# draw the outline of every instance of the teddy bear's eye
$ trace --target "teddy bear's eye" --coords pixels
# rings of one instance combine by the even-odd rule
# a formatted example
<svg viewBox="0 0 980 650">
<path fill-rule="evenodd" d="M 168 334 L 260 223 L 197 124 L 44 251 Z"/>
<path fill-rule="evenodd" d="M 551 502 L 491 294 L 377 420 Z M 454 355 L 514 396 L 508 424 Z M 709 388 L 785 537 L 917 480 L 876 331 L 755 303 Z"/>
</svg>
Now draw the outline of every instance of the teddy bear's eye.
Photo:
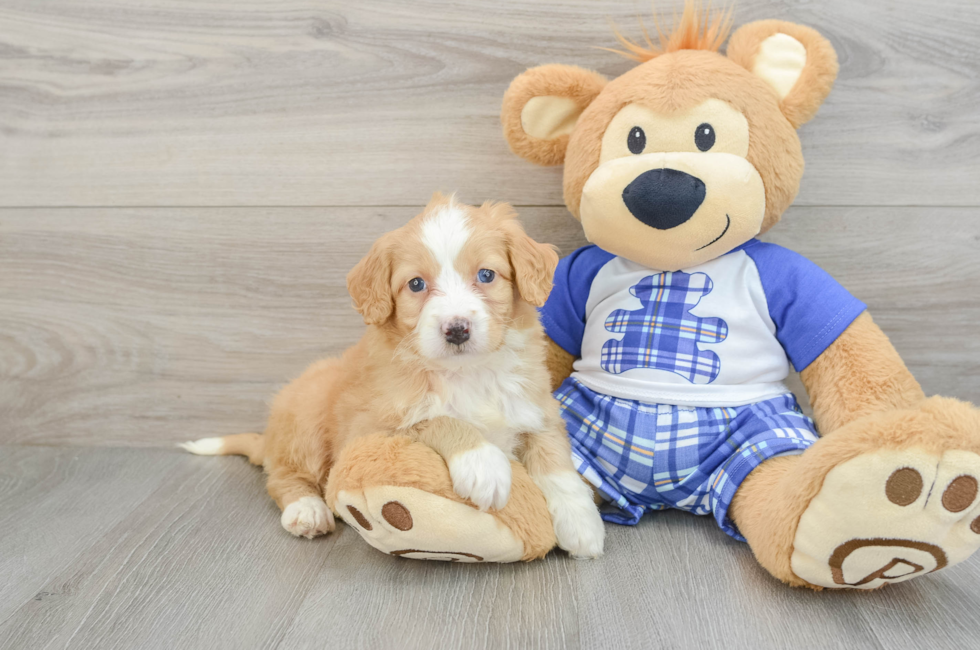
<svg viewBox="0 0 980 650">
<path fill-rule="evenodd" d="M 639 154 L 643 152 L 646 144 L 646 137 L 644 131 L 639 127 L 633 127 L 628 134 L 627 143 L 630 152 L 634 154 Z"/>
<path fill-rule="evenodd" d="M 695 134 L 695 143 L 699 150 L 703 152 L 712 148 L 716 139 L 715 131 L 711 125 L 707 123 L 702 123 L 697 128 Z"/>
</svg>

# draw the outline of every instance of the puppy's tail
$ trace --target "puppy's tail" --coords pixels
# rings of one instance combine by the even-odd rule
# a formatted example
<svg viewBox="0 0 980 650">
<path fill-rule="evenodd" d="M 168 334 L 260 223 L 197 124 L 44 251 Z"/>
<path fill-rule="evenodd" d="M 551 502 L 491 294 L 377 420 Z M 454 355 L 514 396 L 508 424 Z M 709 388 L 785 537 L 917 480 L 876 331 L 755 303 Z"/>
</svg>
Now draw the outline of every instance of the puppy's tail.
<svg viewBox="0 0 980 650">
<path fill-rule="evenodd" d="M 262 435 L 255 433 L 244 433 L 219 437 L 204 438 L 177 444 L 183 449 L 197 455 L 240 455 L 247 456 L 250 463 L 261 466 L 264 461 L 264 440 Z"/>
</svg>

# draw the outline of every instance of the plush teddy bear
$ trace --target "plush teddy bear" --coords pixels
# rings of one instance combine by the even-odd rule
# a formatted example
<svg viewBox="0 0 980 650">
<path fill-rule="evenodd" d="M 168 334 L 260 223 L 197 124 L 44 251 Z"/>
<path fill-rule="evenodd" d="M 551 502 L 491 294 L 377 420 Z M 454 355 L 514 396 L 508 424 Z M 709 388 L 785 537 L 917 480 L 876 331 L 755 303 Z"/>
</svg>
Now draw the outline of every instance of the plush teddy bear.
<svg viewBox="0 0 980 650">
<path fill-rule="evenodd" d="M 830 90 L 839 67 L 831 44 L 811 28 L 774 20 L 746 24 L 732 35 L 725 56 L 717 51 L 728 35 L 728 17 L 711 17 L 689 2 L 677 28 L 657 46 L 620 39 L 639 65 L 613 80 L 575 66 L 547 65 L 528 70 L 513 81 L 503 100 L 502 122 L 512 151 L 539 165 L 564 165 L 564 201 L 591 243 L 560 262 L 553 292 L 540 313 L 550 341 L 549 367 L 580 472 L 607 503 L 606 521 L 634 525 L 647 510 L 674 508 L 712 516 L 724 533 L 748 543 L 763 568 L 792 586 L 869 589 L 933 572 L 962 561 L 980 547 L 980 412 L 957 400 L 926 396 L 862 304 L 815 264 L 784 248 L 755 239 L 776 224 L 797 194 L 804 164 L 796 129 L 813 117 Z M 436 455 L 405 439 L 378 437 L 350 448 L 329 479 L 328 502 L 348 521 L 347 502 L 373 515 L 375 537 L 358 529 L 375 547 L 390 552 L 396 547 L 454 551 L 457 559 L 511 560 L 539 558 L 555 544 L 542 498 L 516 465 L 511 501 L 502 511 L 480 512 L 453 493 L 446 468 Z M 785 383 L 791 365 L 800 371 L 817 423 L 804 416 Z M 383 505 L 396 500 L 417 524 L 407 529 L 384 518 Z M 398 535 L 415 535 L 408 547 Z"/>
</svg>

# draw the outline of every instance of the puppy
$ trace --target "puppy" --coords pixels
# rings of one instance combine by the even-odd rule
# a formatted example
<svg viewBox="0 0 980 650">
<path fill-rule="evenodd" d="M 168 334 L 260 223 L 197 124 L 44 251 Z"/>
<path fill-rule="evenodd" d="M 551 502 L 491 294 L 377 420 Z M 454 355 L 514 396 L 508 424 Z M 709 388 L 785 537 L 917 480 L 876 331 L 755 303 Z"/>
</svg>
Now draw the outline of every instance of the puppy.
<svg viewBox="0 0 980 650">
<path fill-rule="evenodd" d="M 266 470 L 268 492 L 283 511 L 281 523 L 289 533 L 310 538 L 334 530 L 334 517 L 322 498 L 329 470 L 343 447 L 358 436 L 379 432 L 407 435 L 430 446 L 446 460 L 456 493 L 483 510 L 503 507 L 508 500 L 511 482 L 510 458 L 520 459 L 546 498 L 559 545 L 577 557 L 598 557 L 603 551 L 604 529 L 590 490 L 572 466 L 569 444 L 545 364 L 546 342 L 536 309 L 548 298 L 558 257 L 553 249 L 528 238 L 509 205 L 486 203 L 477 209 L 436 194 L 423 212 L 402 227 L 381 237 L 347 277 L 348 290 L 368 327 L 361 341 L 338 358 L 317 361 L 274 399 L 265 433 L 209 438 L 182 445 L 197 454 L 243 454 Z"/>
</svg>

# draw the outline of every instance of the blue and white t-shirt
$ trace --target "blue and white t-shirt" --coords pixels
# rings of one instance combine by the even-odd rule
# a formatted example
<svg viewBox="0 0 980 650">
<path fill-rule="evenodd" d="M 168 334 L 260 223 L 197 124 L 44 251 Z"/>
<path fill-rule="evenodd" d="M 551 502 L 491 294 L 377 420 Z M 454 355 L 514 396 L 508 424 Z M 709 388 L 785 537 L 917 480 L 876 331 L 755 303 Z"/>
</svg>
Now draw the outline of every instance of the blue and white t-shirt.
<svg viewBox="0 0 980 650">
<path fill-rule="evenodd" d="M 811 261 L 781 246 L 752 240 L 725 255 L 698 266 L 672 272 L 652 270 L 589 245 L 578 250 L 558 263 L 553 291 L 540 313 L 546 332 L 553 341 L 578 359 L 572 376 L 595 392 L 650 403 L 692 406 L 737 406 L 761 401 L 789 392 L 784 382 L 792 364 L 798 371 L 808 367 L 866 307 Z"/>
</svg>

